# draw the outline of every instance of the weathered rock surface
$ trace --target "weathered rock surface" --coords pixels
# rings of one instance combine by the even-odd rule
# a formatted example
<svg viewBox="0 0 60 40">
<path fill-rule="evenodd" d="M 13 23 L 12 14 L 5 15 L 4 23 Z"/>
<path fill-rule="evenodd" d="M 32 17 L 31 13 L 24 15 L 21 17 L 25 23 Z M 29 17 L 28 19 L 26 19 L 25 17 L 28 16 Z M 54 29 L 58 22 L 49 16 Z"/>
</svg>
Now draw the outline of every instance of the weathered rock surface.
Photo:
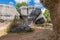
<svg viewBox="0 0 60 40">
<path fill-rule="evenodd" d="M 16 32 L 27 31 L 31 30 L 31 29 L 28 25 L 20 24 L 16 27 L 14 27 L 9 30 L 12 32 Z"/>
<path fill-rule="evenodd" d="M 0 19 L 7 21 L 9 21 L 14 20 L 15 16 L 19 17 L 19 13 L 15 10 L 17 9 L 13 7 L 15 6 L 9 5 L 0 4 Z"/>
<path fill-rule="evenodd" d="M 31 6 L 26 7 L 26 6 L 23 6 L 19 8 L 19 12 L 21 17 L 20 18 L 23 18 L 23 20 L 27 21 L 28 24 L 31 24 L 31 22 L 34 22 L 35 23 L 35 20 L 37 22 L 36 20 L 38 20 L 43 17 L 43 19 L 39 21 L 42 21 L 42 22 L 41 22 L 40 25 L 41 23 L 43 24 L 45 21 L 44 17 L 43 16 L 45 16 L 41 12 L 41 9 L 36 7 L 31 7 Z M 42 17 L 41 15 L 43 15 Z M 44 20 L 43 22 L 42 20 Z M 22 10 L 23 10 L 23 11 Z M 26 17 L 25 17 L 26 16 Z M 26 20 L 25 19 L 26 19 Z"/>
<path fill-rule="evenodd" d="M 45 21 L 43 17 L 35 21 L 35 24 L 43 24 Z"/>
</svg>

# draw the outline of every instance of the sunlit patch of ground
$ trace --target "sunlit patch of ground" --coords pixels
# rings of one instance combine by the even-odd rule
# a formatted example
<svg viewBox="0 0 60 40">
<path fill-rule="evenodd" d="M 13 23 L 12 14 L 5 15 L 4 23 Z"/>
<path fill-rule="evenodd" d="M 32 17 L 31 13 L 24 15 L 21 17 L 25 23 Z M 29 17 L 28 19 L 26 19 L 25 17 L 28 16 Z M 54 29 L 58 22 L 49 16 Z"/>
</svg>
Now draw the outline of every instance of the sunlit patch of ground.
<svg viewBox="0 0 60 40">
<path fill-rule="evenodd" d="M 32 29 L 33 27 L 34 31 L 30 33 L 10 33 L 4 36 L 0 37 L 0 40 L 48 40 L 48 37 L 49 35 L 52 31 L 52 27 L 51 26 L 45 27 L 39 27 L 36 25 L 32 24 L 31 27 Z"/>
<path fill-rule="evenodd" d="M 0 23 L 0 37 L 7 34 L 7 29 L 9 26 L 11 22 L 6 22 L 8 23 Z"/>
</svg>

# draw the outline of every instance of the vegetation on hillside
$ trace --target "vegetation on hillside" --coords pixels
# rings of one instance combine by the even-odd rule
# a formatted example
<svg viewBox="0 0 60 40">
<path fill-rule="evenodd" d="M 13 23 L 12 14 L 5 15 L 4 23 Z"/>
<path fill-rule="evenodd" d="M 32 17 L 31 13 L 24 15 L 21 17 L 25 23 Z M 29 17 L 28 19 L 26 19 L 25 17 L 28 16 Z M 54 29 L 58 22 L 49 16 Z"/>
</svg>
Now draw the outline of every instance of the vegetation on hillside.
<svg viewBox="0 0 60 40">
<path fill-rule="evenodd" d="M 21 2 L 23 3 L 17 3 L 16 9 L 17 7 L 17 9 L 21 7 L 22 6 L 27 6 L 29 5 L 25 2 Z"/>
</svg>

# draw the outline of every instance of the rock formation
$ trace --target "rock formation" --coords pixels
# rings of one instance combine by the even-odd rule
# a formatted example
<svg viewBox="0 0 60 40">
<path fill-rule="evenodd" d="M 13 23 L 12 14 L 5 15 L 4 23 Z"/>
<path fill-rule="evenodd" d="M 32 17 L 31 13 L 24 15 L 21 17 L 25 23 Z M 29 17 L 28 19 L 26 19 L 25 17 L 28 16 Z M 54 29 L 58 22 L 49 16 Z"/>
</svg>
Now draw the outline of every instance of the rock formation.
<svg viewBox="0 0 60 40">
<path fill-rule="evenodd" d="M 42 16 L 43 14 L 41 13 L 41 9 L 40 8 L 34 7 L 34 6 L 32 7 L 32 6 L 28 6 L 27 8 L 26 6 L 23 6 L 19 8 L 20 18 L 21 18 L 26 21 L 25 22 L 27 22 L 27 24 L 30 24 L 32 20 L 35 23 L 35 20 L 37 22 L 38 19 L 43 18 L 43 19 L 40 20 L 41 21 L 43 20 L 42 25 L 45 21 L 44 17 Z M 39 23 L 40 24 L 40 22 Z M 26 23 L 25 24 L 26 24 Z"/>
<path fill-rule="evenodd" d="M 7 21 L 8 21 L 14 20 L 14 17 L 17 16 L 18 18 L 19 14 L 14 6 L 10 5 L 8 5 L 0 4 L 0 19 Z"/>
</svg>

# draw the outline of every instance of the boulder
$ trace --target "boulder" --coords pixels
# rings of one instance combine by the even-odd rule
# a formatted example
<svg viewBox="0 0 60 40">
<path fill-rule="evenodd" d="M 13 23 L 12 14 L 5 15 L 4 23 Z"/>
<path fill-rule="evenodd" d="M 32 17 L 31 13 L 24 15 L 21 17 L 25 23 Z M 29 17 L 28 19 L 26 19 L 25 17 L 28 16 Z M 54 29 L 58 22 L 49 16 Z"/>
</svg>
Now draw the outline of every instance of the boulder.
<svg viewBox="0 0 60 40">
<path fill-rule="evenodd" d="M 41 18 L 36 20 L 35 23 L 36 24 L 42 24 L 46 21 L 45 20 L 42 16 Z"/>
<path fill-rule="evenodd" d="M 20 23 L 17 27 L 11 28 L 10 32 L 15 32 L 13 33 L 18 32 L 22 32 L 20 31 L 24 32 L 22 31 L 28 31 L 32 29 L 27 25 L 21 24 Z"/>
<path fill-rule="evenodd" d="M 15 7 L 11 5 L 0 4 L 0 19 L 4 20 L 5 21 L 13 21 L 16 15 L 17 19 L 19 19 L 19 15 L 20 15 L 17 11 Z"/>
</svg>

